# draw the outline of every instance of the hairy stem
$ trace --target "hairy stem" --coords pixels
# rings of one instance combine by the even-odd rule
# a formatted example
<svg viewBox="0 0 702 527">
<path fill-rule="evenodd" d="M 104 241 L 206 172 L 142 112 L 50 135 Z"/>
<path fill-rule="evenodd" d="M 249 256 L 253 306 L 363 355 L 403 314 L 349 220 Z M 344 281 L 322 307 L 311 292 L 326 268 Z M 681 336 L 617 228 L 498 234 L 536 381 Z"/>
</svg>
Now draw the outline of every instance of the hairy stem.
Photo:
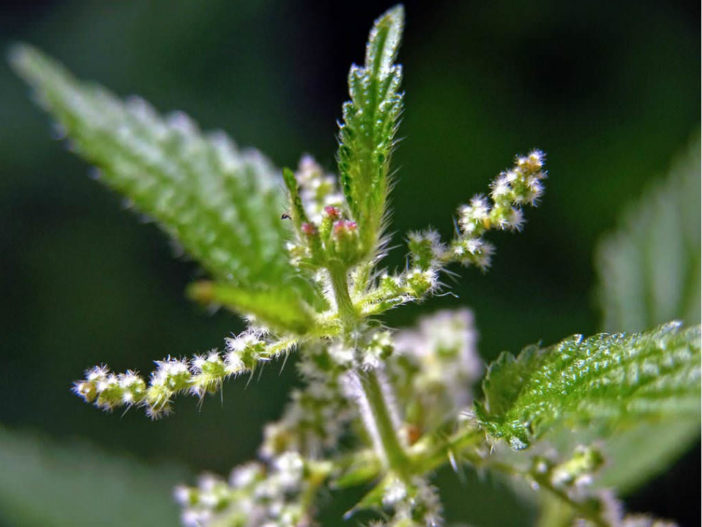
<svg viewBox="0 0 702 527">
<path fill-rule="evenodd" d="M 382 451 L 378 453 L 387 463 L 389 468 L 402 477 L 408 476 L 409 466 L 406 454 L 395 429 L 396 423 L 393 422 L 390 406 L 391 402 L 387 398 L 377 372 L 373 370 L 369 370 L 358 375 L 362 392 L 361 411 L 367 428 L 372 437 L 377 438 L 377 445 Z M 348 274 L 343 268 L 329 267 L 329 272 L 337 306 L 339 317 L 343 321 L 346 333 L 351 333 L 360 326 L 360 321 L 349 294 L 348 279 Z"/>
<path fill-rule="evenodd" d="M 402 477 L 408 476 L 410 468 L 406 454 L 395 429 L 396 425 L 391 416 L 389 405 L 376 371 L 370 370 L 360 375 L 361 386 L 363 390 L 363 395 L 370 411 L 370 416 L 363 416 L 371 419 L 372 423 L 367 423 L 367 427 L 374 428 L 368 431 L 378 438 L 382 452 L 382 456 L 387 463 L 388 467 Z"/>
<path fill-rule="evenodd" d="M 348 274 L 346 269 L 342 267 L 329 267 L 328 270 L 333 291 L 337 306 L 337 310 L 340 318 L 349 330 L 357 321 L 358 317 L 349 293 L 348 284 Z"/>
</svg>

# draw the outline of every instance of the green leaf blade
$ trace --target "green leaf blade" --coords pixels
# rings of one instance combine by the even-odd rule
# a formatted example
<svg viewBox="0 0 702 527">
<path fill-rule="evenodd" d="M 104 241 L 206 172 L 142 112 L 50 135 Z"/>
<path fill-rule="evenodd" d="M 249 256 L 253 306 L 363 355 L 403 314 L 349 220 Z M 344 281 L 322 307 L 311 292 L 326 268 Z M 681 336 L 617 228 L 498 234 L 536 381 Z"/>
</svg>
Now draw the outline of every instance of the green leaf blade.
<svg viewBox="0 0 702 527">
<path fill-rule="evenodd" d="M 582 425 L 594 422 L 613 424 L 639 419 L 677 416 L 681 418 L 698 418 L 700 390 L 700 326 L 684 329 L 677 323 L 671 323 L 647 332 L 638 334 L 601 334 L 586 339 L 576 336 L 548 348 L 528 347 L 516 358 L 503 354 L 490 368 L 483 385 L 484 400 L 476 406 L 478 418 L 489 433 L 496 438 L 505 438 L 515 450 L 524 448 L 545 433 L 557 427 Z"/>
<path fill-rule="evenodd" d="M 62 444 L 24 432 L 0 428 L 0 524 L 30 527 L 92 527 L 98 525 L 106 527 L 150 527 L 175 525 L 178 521 L 178 509 L 171 495 L 173 487 L 188 476 L 181 467 L 166 464 L 148 465 L 133 458 L 112 454 L 89 445 L 74 441 L 70 444 Z"/>
<path fill-rule="evenodd" d="M 294 292 L 314 304 L 317 294 L 290 263 L 285 246 L 290 236 L 289 227 L 280 217 L 286 203 L 278 170 L 259 151 L 239 149 L 224 133 L 204 134 L 184 113 L 176 112 L 163 119 L 145 101 L 135 98 L 123 102 L 103 88 L 76 80 L 61 66 L 31 47 L 19 46 L 12 51 L 11 60 L 16 70 L 34 89 L 43 104 L 65 130 L 78 154 L 99 168 L 101 180 L 111 188 L 127 196 L 134 207 L 157 221 L 163 229 L 180 243 L 186 252 L 218 280 L 248 290 L 268 290 Z"/>
<path fill-rule="evenodd" d="M 648 189 L 640 199 L 626 210 L 615 230 L 602 239 L 596 250 L 596 267 L 599 275 L 598 296 L 603 310 L 605 331 L 639 331 L 676 318 L 690 325 L 700 320 L 700 162 L 700 139 L 695 137 L 685 152 L 673 165 L 667 178 Z"/>
<path fill-rule="evenodd" d="M 257 291 L 237 288 L 229 285 L 209 282 L 195 282 L 188 287 L 188 295 L 194 300 L 206 304 L 222 305 L 235 310 L 247 313 L 264 321 L 274 329 L 284 332 L 291 332 L 302 336 L 313 327 L 314 319 L 310 307 L 301 300 L 297 295 L 285 291 L 267 290 Z"/>
<path fill-rule="evenodd" d="M 402 77 L 401 67 L 394 64 L 404 25 L 404 10 L 401 5 L 389 10 L 375 21 L 367 46 L 364 67 L 352 66 L 348 79 L 351 100 L 343 105 L 343 120 L 339 132 L 339 147 L 337 155 L 341 184 L 347 203 L 354 219 L 358 223 L 365 250 L 370 253 L 376 250 L 382 234 L 389 183 L 390 160 L 395 140 L 395 134 L 402 109 L 402 94 L 399 90 Z"/>
<path fill-rule="evenodd" d="M 609 331 L 636 330 L 654 326 L 674 318 L 692 325 L 700 320 L 700 139 L 696 133 L 682 154 L 675 159 L 665 179 L 645 190 L 642 196 L 625 209 L 614 231 L 603 237 L 596 250 L 596 268 L 598 275 L 598 299 L 601 305 L 604 329 Z M 697 419 L 662 418 L 653 422 L 636 423 L 616 429 L 605 441 L 604 448 L 611 462 L 603 475 L 601 484 L 617 488 L 620 493 L 631 492 L 652 476 L 661 471 L 695 442 L 699 436 L 700 418 L 698 408 Z"/>
</svg>

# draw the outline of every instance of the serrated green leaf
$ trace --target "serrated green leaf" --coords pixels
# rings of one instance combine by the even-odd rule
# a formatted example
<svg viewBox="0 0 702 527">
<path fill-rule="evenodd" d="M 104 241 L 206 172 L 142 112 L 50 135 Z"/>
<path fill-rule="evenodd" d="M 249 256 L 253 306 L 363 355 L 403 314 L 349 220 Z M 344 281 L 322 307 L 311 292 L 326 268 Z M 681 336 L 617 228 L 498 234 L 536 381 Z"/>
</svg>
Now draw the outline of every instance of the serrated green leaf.
<svg viewBox="0 0 702 527">
<path fill-rule="evenodd" d="M 188 295 L 193 299 L 201 303 L 221 305 L 237 310 L 242 311 L 262 320 L 275 329 L 292 332 L 298 334 L 304 334 L 313 324 L 314 320 L 312 311 L 294 292 L 281 290 L 263 290 L 259 291 L 237 288 L 229 285 L 209 282 L 197 282 L 188 287 Z"/>
<path fill-rule="evenodd" d="M 30 527 L 122 527 L 126 526 L 141 527 L 171 526 L 178 524 L 178 508 L 171 496 L 173 486 L 185 478 L 185 472 L 172 466 L 148 466 L 133 459 L 109 454 L 84 444 L 60 444 L 22 432 L 10 431 L 0 427 L 0 523 Z"/>
<path fill-rule="evenodd" d="M 269 291 L 271 295 L 281 298 L 298 297 L 315 304 L 318 295 L 290 263 L 285 245 L 290 235 L 288 222 L 281 221 L 281 212 L 285 210 L 285 198 L 279 173 L 265 157 L 255 150 L 239 150 L 224 133 L 203 134 L 189 118 L 177 112 L 163 119 L 144 101 L 135 98 L 122 102 L 102 87 L 79 82 L 59 65 L 38 51 L 26 46 L 19 46 L 12 51 L 11 58 L 15 69 L 36 90 L 40 101 L 65 130 L 77 153 L 100 169 L 100 180 L 129 198 L 135 208 L 153 218 L 219 281 L 247 291 Z M 298 302 L 287 307 L 294 310 Z"/>
<path fill-rule="evenodd" d="M 480 422 L 493 437 L 506 439 L 514 449 L 525 448 L 535 439 L 559 426 L 574 426 L 597 422 L 612 425 L 628 421 L 664 416 L 696 419 L 699 413 L 700 385 L 700 326 L 683 329 L 675 322 L 644 333 L 630 334 L 601 334 L 585 339 L 577 335 L 548 348 L 528 347 L 517 357 L 504 353 L 491 366 L 483 383 L 483 400 L 475 406 Z"/>
<path fill-rule="evenodd" d="M 389 184 L 390 159 L 395 139 L 395 134 L 402 109 L 402 94 L 399 90 L 402 76 L 401 66 L 394 64 L 404 24 L 404 10 L 402 6 L 395 6 L 376 20 L 369 36 L 364 67 L 352 66 L 348 79 L 351 100 L 343 105 L 343 122 L 340 128 L 338 158 L 340 180 L 347 203 L 354 219 L 358 224 L 365 250 L 369 253 L 376 248 L 382 234 L 382 226 Z"/>
<path fill-rule="evenodd" d="M 657 183 L 624 212 L 615 231 L 603 238 L 596 251 L 596 261 L 599 278 L 598 295 L 602 309 L 604 330 L 635 330 L 656 325 L 675 317 L 691 324 L 700 320 L 700 138 L 694 137 L 684 154 L 675 161 L 665 180 Z M 653 423 L 641 423 L 615 430 L 604 442 L 603 448 L 610 461 L 598 484 L 615 488 L 621 493 L 629 492 L 662 470 L 689 447 L 699 435 L 699 414 L 697 419 L 661 419 Z"/>
<path fill-rule="evenodd" d="M 639 331 L 676 318 L 692 325 L 700 320 L 700 141 L 698 136 L 691 142 L 687 151 L 673 166 L 667 179 L 653 186 L 622 217 L 616 230 L 601 241 L 596 252 L 596 266 L 599 276 L 598 295 L 603 309 L 604 329 L 608 331 Z"/>
<path fill-rule="evenodd" d="M 699 414 L 697 419 L 690 418 L 682 419 L 662 419 L 651 422 L 639 423 L 614 432 L 603 444 L 602 448 L 609 461 L 597 482 L 600 487 L 617 489 L 618 493 L 624 495 L 634 490 L 642 483 L 661 472 L 690 447 L 699 434 L 700 423 Z"/>
</svg>

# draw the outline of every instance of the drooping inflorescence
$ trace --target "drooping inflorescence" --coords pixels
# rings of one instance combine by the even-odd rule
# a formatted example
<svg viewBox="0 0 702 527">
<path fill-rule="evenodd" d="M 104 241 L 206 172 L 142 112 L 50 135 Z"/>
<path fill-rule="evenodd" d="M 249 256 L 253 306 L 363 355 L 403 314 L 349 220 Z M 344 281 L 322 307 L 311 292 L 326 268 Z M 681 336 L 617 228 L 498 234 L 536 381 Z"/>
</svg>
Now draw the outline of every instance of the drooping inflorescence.
<svg viewBox="0 0 702 527">
<path fill-rule="evenodd" d="M 489 267 L 491 256 L 494 250 L 492 245 L 483 240 L 483 234 L 489 230 L 521 230 L 524 221 L 522 207 L 527 205 L 534 206 L 543 193 L 542 181 L 546 176 L 544 169 L 544 154 L 536 149 L 527 156 L 517 158 L 513 168 L 503 172 L 493 181 L 489 197 L 477 196 L 472 199 L 470 204 L 461 206 L 458 210 L 459 234 L 452 242 L 446 260 L 459 262 L 464 265 L 472 264 L 482 269 Z"/>
<path fill-rule="evenodd" d="M 129 370 L 124 373 L 113 373 L 105 366 L 97 366 L 87 371 L 84 379 L 74 383 L 74 391 L 86 401 L 104 410 L 110 411 L 116 408 L 137 406 L 144 407 L 148 416 L 155 419 L 172 412 L 172 400 L 175 395 L 186 393 L 199 397 L 217 391 L 226 379 L 252 371 L 259 361 L 266 361 L 291 350 L 295 344 L 294 340 L 269 342 L 261 331 L 251 330 L 232 338 L 226 339 L 226 350 L 223 354 L 216 350 L 188 359 L 167 358 L 156 362 L 157 367 L 150 375 L 148 382 L 136 372 Z"/>
<path fill-rule="evenodd" d="M 489 197 L 477 195 L 467 204 L 459 207 L 457 213 L 457 229 L 455 237 L 448 243 L 443 242 L 438 232 L 431 230 L 410 232 L 407 237 L 408 254 L 408 268 L 404 272 L 391 275 L 384 272 L 378 280 L 375 288 L 364 297 L 363 312 L 368 315 L 376 315 L 407 302 L 420 301 L 430 294 L 437 292 L 441 286 L 440 275 L 446 266 L 452 263 L 459 263 L 463 265 L 474 265 L 483 270 L 489 266 L 495 247 L 484 239 L 484 234 L 490 230 L 506 230 L 517 231 L 522 228 L 524 221 L 522 207 L 535 206 L 543 193 L 543 180 L 546 176 L 544 165 L 544 154 L 536 149 L 526 156 L 517 156 L 513 168 L 502 172 L 492 183 Z"/>
</svg>

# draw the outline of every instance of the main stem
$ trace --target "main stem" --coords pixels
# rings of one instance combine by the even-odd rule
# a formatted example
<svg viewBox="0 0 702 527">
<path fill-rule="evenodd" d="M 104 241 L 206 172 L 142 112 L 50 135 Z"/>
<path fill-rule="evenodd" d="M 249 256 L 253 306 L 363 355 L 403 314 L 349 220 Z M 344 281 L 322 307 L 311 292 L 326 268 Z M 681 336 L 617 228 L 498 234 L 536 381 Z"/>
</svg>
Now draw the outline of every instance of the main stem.
<svg viewBox="0 0 702 527">
<path fill-rule="evenodd" d="M 386 395 L 375 370 L 370 370 L 359 375 L 364 396 L 367 402 L 372 422 L 366 424 L 368 428 L 372 426 L 375 430 L 368 430 L 371 435 L 375 433 L 383 450 L 382 454 L 388 466 L 401 477 L 406 478 L 409 474 L 409 467 L 408 458 L 398 436 L 390 411 Z"/>
<path fill-rule="evenodd" d="M 337 306 L 338 313 L 347 331 L 354 328 L 352 327 L 358 323 L 358 316 L 349 293 L 348 284 L 348 271 L 342 267 L 329 267 L 328 270 L 333 291 Z"/>
<path fill-rule="evenodd" d="M 368 412 L 364 412 L 364 421 L 370 435 L 379 439 L 378 447 L 383 450 L 379 454 L 393 471 L 403 478 L 408 476 L 409 463 L 408 458 L 395 429 L 388 400 L 376 371 L 371 370 L 359 373 L 360 384 L 367 407 Z M 336 301 L 339 316 L 344 326 L 344 332 L 347 336 L 353 333 L 357 333 L 360 325 L 360 320 L 349 293 L 347 271 L 340 268 L 328 268 L 329 274 Z"/>
</svg>

